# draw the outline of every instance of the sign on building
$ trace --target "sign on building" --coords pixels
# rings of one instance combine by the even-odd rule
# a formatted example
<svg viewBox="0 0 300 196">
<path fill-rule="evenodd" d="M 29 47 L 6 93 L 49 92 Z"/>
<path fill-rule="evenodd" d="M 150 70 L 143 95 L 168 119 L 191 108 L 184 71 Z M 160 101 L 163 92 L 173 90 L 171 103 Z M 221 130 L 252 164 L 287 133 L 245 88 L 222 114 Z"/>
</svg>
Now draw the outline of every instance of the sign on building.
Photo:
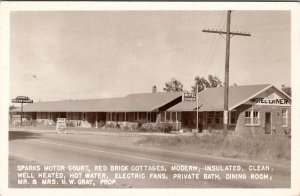
<svg viewBox="0 0 300 196">
<path fill-rule="evenodd" d="M 288 99 L 267 99 L 259 97 L 256 97 L 250 100 L 250 101 L 254 103 L 261 104 L 277 105 L 287 105 L 288 103 Z"/>
<path fill-rule="evenodd" d="M 258 96 L 253 98 L 249 100 L 249 104 L 264 105 L 282 105 L 286 106 L 290 105 L 289 100 L 287 98 L 277 95 L 279 94 L 273 93 L 265 97 L 263 96 Z"/>
<path fill-rule="evenodd" d="M 56 129 L 57 132 L 59 133 L 63 131 L 64 131 L 65 134 L 66 132 L 66 118 L 57 118 Z"/>
<path fill-rule="evenodd" d="M 183 101 L 194 101 L 192 102 L 196 101 L 196 93 L 183 93 Z"/>
</svg>

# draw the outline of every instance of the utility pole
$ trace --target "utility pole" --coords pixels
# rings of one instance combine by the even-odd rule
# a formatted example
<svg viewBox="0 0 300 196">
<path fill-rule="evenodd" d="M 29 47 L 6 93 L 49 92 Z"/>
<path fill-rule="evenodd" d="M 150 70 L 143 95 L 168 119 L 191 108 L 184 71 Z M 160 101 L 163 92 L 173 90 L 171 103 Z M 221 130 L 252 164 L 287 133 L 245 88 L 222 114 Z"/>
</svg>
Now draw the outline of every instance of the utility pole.
<svg viewBox="0 0 300 196">
<path fill-rule="evenodd" d="M 229 67 L 230 47 L 230 38 L 235 35 L 246 36 L 251 36 L 251 34 L 250 33 L 238 32 L 231 32 L 230 30 L 231 14 L 231 10 L 228 10 L 227 13 L 227 26 L 226 31 L 218 30 L 204 30 L 201 32 L 212 33 L 217 33 L 221 35 L 222 37 L 222 34 L 226 34 L 226 48 L 225 67 L 225 79 L 224 98 L 224 107 L 223 122 L 224 128 L 223 135 L 226 136 L 228 127 L 227 128 L 228 122 L 228 104 L 229 84 Z"/>
</svg>

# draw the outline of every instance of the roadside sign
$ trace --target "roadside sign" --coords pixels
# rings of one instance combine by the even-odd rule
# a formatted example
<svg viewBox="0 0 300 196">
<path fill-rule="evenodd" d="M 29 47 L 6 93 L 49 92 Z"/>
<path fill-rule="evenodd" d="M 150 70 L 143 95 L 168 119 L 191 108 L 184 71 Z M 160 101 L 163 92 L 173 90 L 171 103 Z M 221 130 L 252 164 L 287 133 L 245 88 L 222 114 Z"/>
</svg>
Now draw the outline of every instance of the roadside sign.
<svg viewBox="0 0 300 196">
<path fill-rule="evenodd" d="M 183 93 L 183 101 L 192 101 L 192 102 L 196 101 L 196 93 Z"/>
<path fill-rule="evenodd" d="M 33 99 L 32 101 L 29 97 L 25 96 L 18 96 L 14 99 L 12 99 L 12 103 L 33 103 Z"/>
<path fill-rule="evenodd" d="M 66 118 L 57 118 L 56 129 L 56 130 L 59 134 L 61 131 L 65 131 L 63 132 L 66 133 Z"/>
<path fill-rule="evenodd" d="M 12 103 L 21 103 L 21 112 L 20 121 L 21 119 L 20 125 L 22 126 L 23 110 L 23 103 L 33 103 L 33 99 L 32 101 L 29 97 L 25 96 L 18 96 L 14 99 L 12 99 Z"/>
<path fill-rule="evenodd" d="M 16 99 L 12 99 L 12 103 L 33 103 L 33 100 L 22 100 Z"/>
</svg>

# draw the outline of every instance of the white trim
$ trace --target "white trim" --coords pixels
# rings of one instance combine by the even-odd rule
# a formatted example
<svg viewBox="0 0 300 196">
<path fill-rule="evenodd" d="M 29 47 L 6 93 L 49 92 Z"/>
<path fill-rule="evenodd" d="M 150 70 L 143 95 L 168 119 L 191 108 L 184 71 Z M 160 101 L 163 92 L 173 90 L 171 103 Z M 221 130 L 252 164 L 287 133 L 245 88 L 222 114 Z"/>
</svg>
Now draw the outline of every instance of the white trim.
<svg viewBox="0 0 300 196">
<path fill-rule="evenodd" d="M 287 94 L 283 91 L 273 86 L 274 88 L 286 96 L 291 100 L 292 98 Z"/>
<path fill-rule="evenodd" d="M 285 120 L 285 124 L 283 125 L 284 124 L 280 125 L 285 128 L 288 127 L 288 110 L 286 108 L 282 108 L 281 111 L 281 116 L 282 114 L 281 118 L 281 122 L 284 118 Z M 286 117 L 283 117 L 282 112 L 284 109 L 286 112 Z"/>
<path fill-rule="evenodd" d="M 246 102 L 250 100 L 249 99 L 253 98 L 258 95 L 272 87 L 276 89 L 274 90 L 277 90 L 284 95 L 288 97 L 287 98 L 291 100 L 291 97 L 279 89 L 274 86 L 270 84 L 270 85 L 256 93 L 251 96 L 250 97 L 235 105 L 228 109 L 231 110 L 232 110 L 240 105 L 241 105 Z M 292 103 L 290 106 L 287 107 L 291 107 Z"/>
<path fill-rule="evenodd" d="M 260 124 L 260 112 L 258 111 L 252 111 L 252 122 L 253 120 L 252 124 L 255 126 L 259 126 Z M 258 122 L 257 124 L 254 124 L 254 112 L 257 112 L 257 116 Z"/>
<path fill-rule="evenodd" d="M 251 126 L 252 124 L 252 111 L 245 111 L 245 126 Z M 250 123 L 248 123 L 250 124 L 246 123 L 246 119 L 249 119 L 250 118 Z M 248 117 L 246 115 L 247 112 L 250 112 L 250 117 Z"/>
<path fill-rule="evenodd" d="M 254 110 L 248 111 L 250 110 L 246 110 L 245 113 L 245 126 L 260 126 L 260 111 Z M 246 117 L 246 112 L 250 112 L 250 119 L 250 124 L 246 124 L 246 118 L 249 118 L 249 117 Z M 258 123 L 256 124 L 254 124 L 254 112 L 257 112 L 258 113 L 257 117 L 258 119 Z"/>
</svg>

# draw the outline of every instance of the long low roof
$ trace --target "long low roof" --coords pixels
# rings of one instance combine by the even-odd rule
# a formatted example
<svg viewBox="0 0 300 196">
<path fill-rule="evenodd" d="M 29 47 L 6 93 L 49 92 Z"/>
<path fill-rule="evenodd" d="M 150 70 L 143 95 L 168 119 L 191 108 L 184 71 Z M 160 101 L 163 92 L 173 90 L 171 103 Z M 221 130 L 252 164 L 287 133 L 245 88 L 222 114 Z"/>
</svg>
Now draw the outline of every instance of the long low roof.
<svg viewBox="0 0 300 196">
<path fill-rule="evenodd" d="M 182 96 L 182 92 L 159 92 L 155 93 L 148 93 L 134 94 L 130 94 L 124 97 L 96 99 L 76 100 L 53 101 L 43 102 L 36 102 L 32 104 L 28 104 L 24 105 L 23 110 L 25 112 L 131 112 L 146 111 L 144 112 L 157 111 L 161 107 Z M 14 112 L 20 111 L 20 108 L 17 108 L 11 111 Z"/>
<path fill-rule="evenodd" d="M 182 92 L 160 92 L 156 93 L 152 93 L 130 94 L 124 97 L 98 99 L 72 100 L 40 102 L 24 105 L 23 110 L 25 112 L 146 112 L 157 111 L 164 106 L 175 100 L 180 101 L 178 99 L 182 97 Z M 273 88 L 282 94 L 290 100 L 290 97 L 270 84 L 264 84 L 262 85 L 234 86 L 229 88 L 229 101 L 228 108 L 231 110 L 244 103 L 268 89 Z M 199 111 L 223 111 L 224 107 L 224 87 L 219 87 L 215 88 L 208 88 L 198 93 L 199 102 Z M 196 111 L 196 102 L 182 101 L 167 110 L 172 112 L 181 111 Z M 16 108 L 10 111 L 13 112 L 19 112 L 21 108 Z"/>
<path fill-rule="evenodd" d="M 257 95 L 270 88 L 274 88 L 278 91 L 275 87 L 269 84 L 264 84 L 260 85 L 235 86 L 229 87 L 228 100 L 228 105 L 229 111 L 244 103 Z M 199 102 L 198 100 L 199 111 L 224 111 L 224 87 L 217 87 L 215 88 L 208 88 L 198 93 Z M 197 108 L 196 102 L 184 101 L 168 109 L 167 111 L 174 111 L 172 112 L 181 111 L 195 111 Z M 280 92 L 289 98 L 287 95 L 280 91 Z"/>
</svg>

